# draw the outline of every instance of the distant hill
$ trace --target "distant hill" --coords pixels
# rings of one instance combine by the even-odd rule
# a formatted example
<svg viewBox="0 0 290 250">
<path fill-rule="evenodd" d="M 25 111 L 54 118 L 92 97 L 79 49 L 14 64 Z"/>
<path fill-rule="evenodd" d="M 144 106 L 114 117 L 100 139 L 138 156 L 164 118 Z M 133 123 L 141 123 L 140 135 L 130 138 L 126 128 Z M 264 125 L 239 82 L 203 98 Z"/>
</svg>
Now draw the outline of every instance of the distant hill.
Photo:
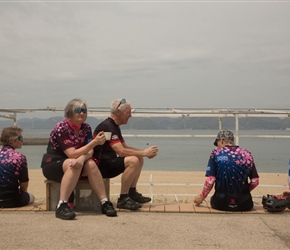
<svg viewBox="0 0 290 250">
<path fill-rule="evenodd" d="M 127 125 L 123 125 L 121 129 L 148 130 L 180 130 L 184 129 L 201 130 L 214 130 L 218 129 L 218 118 L 199 117 L 173 118 L 147 118 L 131 117 Z M 239 118 L 239 130 L 285 130 L 286 128 L 290 128 L 290 118 L 286 118 L 282 119 L 278 118 L 258 118 L 251 117 L 247 118 Z M 63 120 L 63 117 L 53 117 L 48 119 L 34 118 L 22 118 L 17 121 L 18 126 L 24 129 L 28 128 L 31 129 L 53 129 L 57 122 Z M 227 117 L 222 119 L 223 129 L 235 130 L 235 119 Z M 87 121 L 91 126 L 93 130 L 103 119 L 88 117 Z M 0 121 L 0 129 L 13 125 L 13 121 L 9 120 Z"/>
</svg>

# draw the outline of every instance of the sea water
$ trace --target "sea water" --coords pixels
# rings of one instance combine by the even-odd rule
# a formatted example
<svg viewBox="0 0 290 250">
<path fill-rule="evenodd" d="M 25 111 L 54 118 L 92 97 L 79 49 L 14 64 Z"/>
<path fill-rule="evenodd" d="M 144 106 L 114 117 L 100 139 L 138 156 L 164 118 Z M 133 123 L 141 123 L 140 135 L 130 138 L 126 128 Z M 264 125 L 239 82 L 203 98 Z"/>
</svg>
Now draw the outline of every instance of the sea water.
<svg viewBox="0 0 290 250">
<path fill-rule="evenodd" d="M 205 171 L 210 153 L 214 147 L 213 142 L 218 131 L 203 130 L 123 130 L 123 135 L 128 145 L 143 149 L 155 145 L 159 146 L 159 151 L 157 157 L 150 159 L 145 158 L 144 170 L 171 171 Z M 290 138 L 247 138 L 241 137 L 239 140 L 239 145 L 249 150 L 253 155 L 258 172 L 263 173 L 288 173 L 288 163 L 290 155 Z M 19 151 L 26 155 L 28 162 L 29 169 L 36 169 L 40 168 L 41 159 L 46 150 L 47 145 L 24 145 Z M 262 131 L 239 131 L 239 135 L 290 135 L 290 131 L 274 130 Z M 23 130 L 24 137 L 40 137 L 45 138 L 49 136 L 50 131 L 46 130 Z M 197 137 L 201 135 L 205 135 L 208 137 Z"/>
</svg>

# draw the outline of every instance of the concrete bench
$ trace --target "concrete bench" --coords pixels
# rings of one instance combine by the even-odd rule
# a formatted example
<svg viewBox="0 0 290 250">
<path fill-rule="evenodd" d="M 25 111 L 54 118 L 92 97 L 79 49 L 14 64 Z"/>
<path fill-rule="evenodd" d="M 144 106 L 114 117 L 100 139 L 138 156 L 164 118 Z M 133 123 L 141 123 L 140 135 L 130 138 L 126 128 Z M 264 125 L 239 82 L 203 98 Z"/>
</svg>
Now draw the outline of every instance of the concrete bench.
<svg viewBox="0 0 290 250">
<path fill-rule="evenodd" d="M 74 191 L 75 193 L 75 205 L 74 210 L 79 211 L 101 211 L 101 205 L 99 200 L 96 194 L 92 190 L 90 185 L 87 179 L 83 179 L 78 181 Z M 45 180 L 46 188 L 46 211 L 54 211 L 59 201 L 60 189 L 60 183 L 53 181 L 49 180 Z M 107 197 L 110 198 L 110 179 L 103 179 L 104 181 Z"/>
</svg>

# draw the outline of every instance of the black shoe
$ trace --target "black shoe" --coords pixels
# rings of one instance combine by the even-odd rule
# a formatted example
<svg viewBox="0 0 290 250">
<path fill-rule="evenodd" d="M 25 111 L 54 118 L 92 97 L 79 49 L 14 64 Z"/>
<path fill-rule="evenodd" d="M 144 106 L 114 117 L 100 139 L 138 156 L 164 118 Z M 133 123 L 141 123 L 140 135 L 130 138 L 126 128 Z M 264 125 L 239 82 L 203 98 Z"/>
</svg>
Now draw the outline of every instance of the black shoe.
<svg viewBox="0 0 290 250">
<path fill-rule="evenodd" d="M 137 192 L 133 195 L 135 196 L 130 196 L 131 199 L 136 202 L 141 203 L 146 203 L 151 201 L 151 198 L 142 196 L 142 194 Z"/>
<path fill-rule="evenodd" d="M 76 216 L 77 215 L 73 212 L 72 212 L 67 203 L 63 203 L 59 206 L 60 207 L 56 209 L 55 214 L 56 217 L 64 220 L 71 220 L 75 218 Z"/>
<path fill-rule="evenodd" d="M 123 198 L 122 200 L 118 199 L 117 206 L 117 208 L 119 208 L 131 210 L 136 210 L 142 207 L 142 205 L 136 202 L 129 197 L 125 197 L 127 198 Z"/>
<path fill-rule="evenodd" d="M 106 201 L 102 206 L 102 213 L 105 214 L 106 214 L 106 216 L 112 217 L 117 216 L 117 212 L 114 208 L 112 203 L 110 201 Z"/>
</svg>

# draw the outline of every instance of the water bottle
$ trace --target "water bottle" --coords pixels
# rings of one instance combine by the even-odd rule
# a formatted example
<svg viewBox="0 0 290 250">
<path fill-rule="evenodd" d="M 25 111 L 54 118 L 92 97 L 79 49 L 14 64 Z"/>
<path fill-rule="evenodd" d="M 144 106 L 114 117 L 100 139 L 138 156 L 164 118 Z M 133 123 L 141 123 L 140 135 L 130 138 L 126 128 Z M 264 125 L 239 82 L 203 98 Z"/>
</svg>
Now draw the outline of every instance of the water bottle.
<svg viewBox="0 0 290 250">
<path fill-rule="evenodd" d="M 290 159 L 289 157 L 288 168 L 288 187 L 290 190 Z"/>
</svg>

